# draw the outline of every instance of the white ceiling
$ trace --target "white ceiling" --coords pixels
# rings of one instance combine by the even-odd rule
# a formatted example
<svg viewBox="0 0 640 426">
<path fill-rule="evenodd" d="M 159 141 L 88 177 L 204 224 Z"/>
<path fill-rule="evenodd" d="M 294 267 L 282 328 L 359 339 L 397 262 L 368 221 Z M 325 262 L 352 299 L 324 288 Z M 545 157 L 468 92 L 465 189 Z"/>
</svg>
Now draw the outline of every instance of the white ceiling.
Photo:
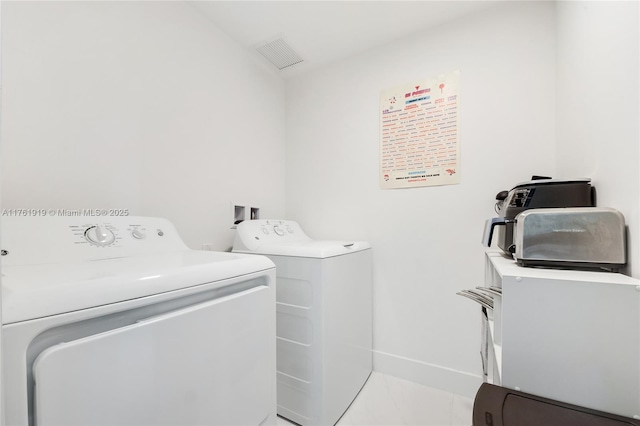
<svg viewBox="0 0 640 426">
<path fill-rule="evenodd" d="M 429 28 L 472 12 L 490 7 L 503 0 L 492 1 L 482 0 L 469 1 L 459 0 L 436 1 L 432 0 L 412 1 L 351 1 L 341 0 L 309 1 L 305 0 L 291 1 L 192 1 L 192 5 L 204 14 L 216 25 L 242 46 L 253 51 L 257 45 L 281 37 L 303 58 L 303 62 L 280 72 L 286 78 L 358 54 L 372 48 Z"/>
</svg>

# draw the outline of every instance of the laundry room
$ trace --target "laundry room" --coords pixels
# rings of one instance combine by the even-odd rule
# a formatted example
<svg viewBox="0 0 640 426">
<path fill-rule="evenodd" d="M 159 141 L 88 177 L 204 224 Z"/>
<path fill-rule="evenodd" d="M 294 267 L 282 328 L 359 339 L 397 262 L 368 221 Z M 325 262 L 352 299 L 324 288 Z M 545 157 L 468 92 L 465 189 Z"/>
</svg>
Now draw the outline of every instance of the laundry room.
<svg viewBox="0 0 640 426">
<path fill-rule="evenodd" d="M 235 206 L 246 207 L 244 220 L 293 220 L 313 240 L 367 241 L 372 251 L 372 369 L 390 390 L 417 385 L 447 393 L 448 414 L 443 423 L 422 423 L 412 417 L 422 402 L 417 401 L 396 419 L 380 416 L 379 424 L 454 424 L 456 403 L 466 417 L 484 374 L 478 351 L 482 341 L 479 307 L 455 293 L 484 284 L 487 261 L 481 241 L 486 220 L 495 216 L 496 194 L 537 175 L 561 179 L 588 179 L 597 191 L 597 205 L 616 209 L 625 217 L 626 263 L 618 274 L 640 280 L 640 66 L 640 11 L 638 1 L 232 1 L 53 1 L 1 1 L 1 20 L 0 221 L 25 211 L 53 212 L 106 211 L 119 215 L 168 219 L 189 249 L 229 253 L 234 243 L 238 221 Z M 458 103 L 456 182 L 388 189 L 381 182 L 381 95 L 391 89 L 419 84 L 444 75 L 456 75 Z M 256 51 L 257 46 L 282 37 L 303 61 L 280 70 Z M 396 394 L 377 399 L 404 399 Z"/>
</svg>

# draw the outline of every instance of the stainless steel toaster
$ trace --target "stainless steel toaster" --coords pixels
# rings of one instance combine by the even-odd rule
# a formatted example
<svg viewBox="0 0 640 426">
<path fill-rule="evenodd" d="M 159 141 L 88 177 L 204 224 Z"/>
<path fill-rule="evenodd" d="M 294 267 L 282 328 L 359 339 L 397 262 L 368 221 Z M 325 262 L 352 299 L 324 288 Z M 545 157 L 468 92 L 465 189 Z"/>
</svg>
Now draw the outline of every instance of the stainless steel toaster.
<svg viewBox="0 0 640 426">
<path fill-rule="evenodd" d="M 626 233 L 624 217 L 620 212 L 612 208 L 592 207 L 571 207 L 569 208 L 546 208 L 527 210 L 516 216 L 514 230 L 515 258 L 518 264 L 525 266 L 554 266 L 565 267 L 618 269 L 626 264 Z"/>
</svg>

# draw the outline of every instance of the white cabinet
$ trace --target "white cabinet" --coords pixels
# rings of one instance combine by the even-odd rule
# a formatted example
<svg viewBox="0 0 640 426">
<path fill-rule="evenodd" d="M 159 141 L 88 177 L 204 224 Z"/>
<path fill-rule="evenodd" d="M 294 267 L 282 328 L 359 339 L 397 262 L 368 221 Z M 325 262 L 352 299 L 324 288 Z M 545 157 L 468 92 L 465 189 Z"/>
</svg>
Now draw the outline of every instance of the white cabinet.
<svg viewBox="0 0 640 426">
<path fill-rule="evenodd" d="M 490 331 L 488 365 L 488 381 L 507 387 L 556 400 L 629 417 L 639 418 L 640 412 L 640 281 L 621 274 L 596 271 L 583 271 L 519 267 L 513 260 L 500 252 L 488 251 L 486 255 L 485 286 L 502 287 L 502 297 L 494 296 L 494 308 L 489 321 Z"/>
</svg>

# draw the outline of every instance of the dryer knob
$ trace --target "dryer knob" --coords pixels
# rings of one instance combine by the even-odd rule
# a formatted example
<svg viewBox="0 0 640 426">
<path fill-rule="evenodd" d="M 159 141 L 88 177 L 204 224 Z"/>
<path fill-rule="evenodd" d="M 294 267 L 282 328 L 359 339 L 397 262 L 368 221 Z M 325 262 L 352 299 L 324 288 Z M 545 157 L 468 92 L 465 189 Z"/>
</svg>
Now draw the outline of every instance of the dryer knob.
<svg viewBox="0 0 640 426">
<path fill-rule="evenodd" d="M 273 227 L 275 233 L 279 236 L 284 236 L 285 232 L 283 229 L 276 225 L 274 228 Z"/>
<path fill-rule="evenodd" d="M 98 225 L 90 227 L 85 231 L 85 238 L 88 242 L 98 246 L 107 246 L 111 244 L 115 241 L 115 234 L 110 230 Z"/>
<path fill-rule="evenodd" d="M 141 230 L 137 228 L 134 228 L 131 233 L 134 238 L 139 239 L 144 239 L 146 236 L 146 234 Z"/>
</svg>

